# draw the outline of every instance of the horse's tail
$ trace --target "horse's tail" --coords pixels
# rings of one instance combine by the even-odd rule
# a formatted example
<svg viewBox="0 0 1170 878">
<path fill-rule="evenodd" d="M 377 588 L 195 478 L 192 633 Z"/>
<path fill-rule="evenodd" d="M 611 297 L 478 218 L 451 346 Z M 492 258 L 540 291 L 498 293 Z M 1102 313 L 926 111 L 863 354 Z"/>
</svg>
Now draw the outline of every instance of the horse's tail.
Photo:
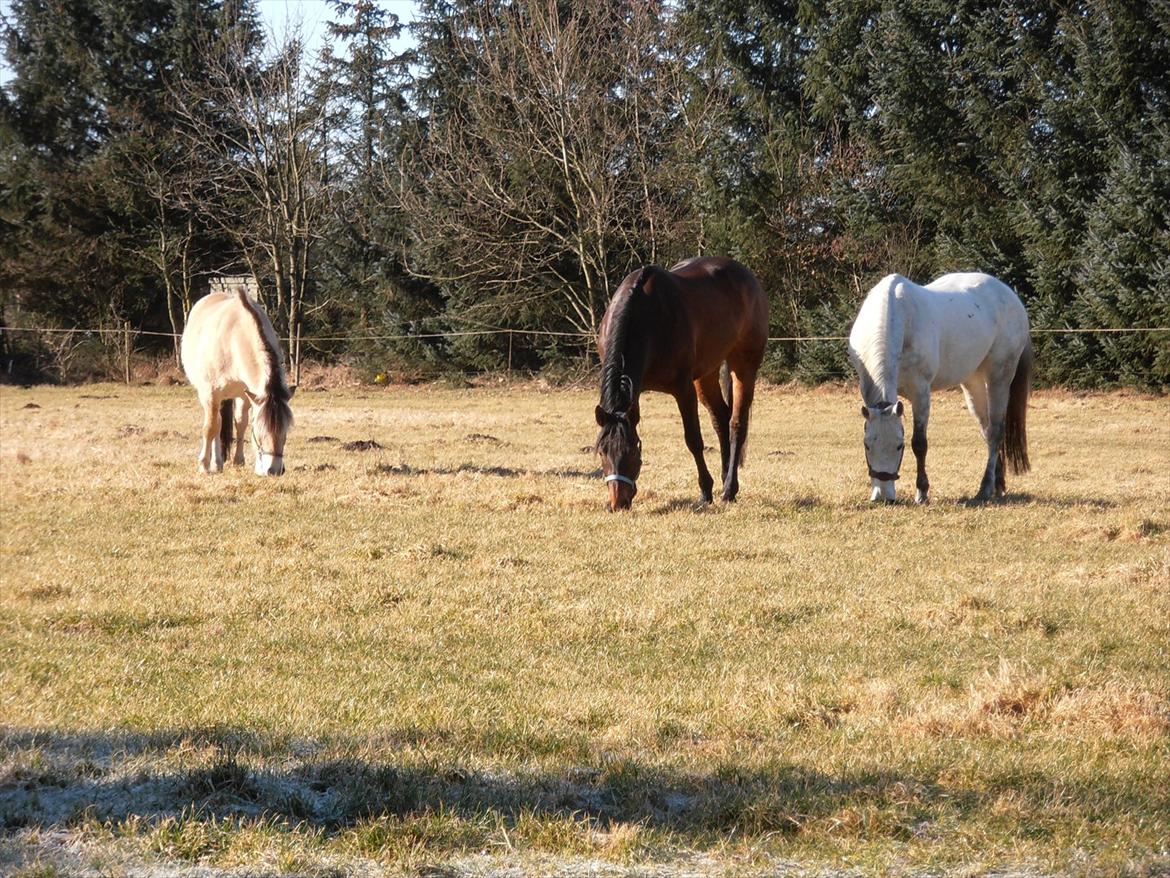
<svg viewBox="0 0 1170 878">
<path fill-rule="evenodd" d="M 233 413 L 234 401 L 230 398 L 222 401 L 220 405 L 220 414 L 221 418 L 220 437 L 222 450 L 225 460 L 230 454 L 230 449 L 233 438 Z"/>
<path fill-rule="evenodd" d="M 1033 349 L 1029 338 L 1020 356 L 1010 387 L 1009 398 L 1005 421 L 1004 447 L 1006 460 L 1015 474 L 1027 472 L 1030 468 L 1027 445 L 1026 420 L 1027 405 L 1030 391 L 1033 367 Z"/>
</svg>

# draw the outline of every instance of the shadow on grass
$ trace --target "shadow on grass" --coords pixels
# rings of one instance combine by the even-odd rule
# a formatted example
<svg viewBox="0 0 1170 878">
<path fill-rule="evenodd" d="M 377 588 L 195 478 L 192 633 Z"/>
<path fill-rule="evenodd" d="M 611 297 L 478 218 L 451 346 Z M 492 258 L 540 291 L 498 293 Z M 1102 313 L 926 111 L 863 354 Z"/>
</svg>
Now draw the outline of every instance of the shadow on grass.
<svg viewBox="0 0 1170 878">
<path fill-rule="evenodd" d="M 971 508 L 981 508 L 994 509 L 998 507 L 1028 506 L 1032 505 L 1055 509 L 1090 508 L 1103 510 L 1117 508 L 1118 502 L 1100 497 L 1080 496 L 1063 496 L 1039 495 L 1027 492 L 1010 492 L 985 503 L 975 503 L 973 495 L 963 495 L 956 500 L 950 501 L 950 505 Z"/>
<path fill-rule="evenodd" d="M 416 467 L 409 464 L 383 464 L 372 467 L 369 471 L 372 475 L 416 476 L 433 475 L 448 475 L 471 474 L 492 476 L 502 478 L 518 478 L 547 477 L 577 479 L 600 478 L 603 471 L 599 468 L 588 470 L 568 467 L 545 470 L 533 470 L 501 466 L 488 466 L 463 463 L 456 467 Z"/>
<path fill-rule="evenodd" d="M 779 761 L 750 769 L 726 764 L 712 773 L 691 773 L 636 759 L 599 759 L 591 755 L 587 736 L 519 738 L 501 729 L 498 749 L 560 758 L 566 766 L 550 770 L 486 770 L 458 764 L 370 758 L 367 738 L 355 742 L 272 739 L 232 728 L 192 729 L 148 733 L 38 731 L 0 726 L 0 832 L 31 826 L 66 828 L 91 820 L 154 824 L 171 819 L 223 820 L 229 818 L 281 819 L 329 834 L 375 819 L 413 820 L 440 813 L 473 822 L 486 818 L 508 824 L 533 818 L 585 820 L 599 827 L 628 822 L 669 833 L 689 845 L 701 846 L 721 838 L 795 833 L 850 813 L 884 814 L 870 828 L 889 837 L 908 838 L 930 823 L 975 817 L 1003 791 L 1035 802 L 1021 813 L 1022 831 L 1051 832 L 1051 814 L 1044 814 L 1054 777 L 989 776 L 979 790 L 947 784 L 928 771 L 866 770 L 829 774 Z M 1170 804 L 1142 791 L 1062 782 L 1062 806 L 1091 816 L 1104 800 L 1125 813 L 1166 813 Z M 407 751 L 412 744 L 447 742 L 492 753 L 492 731 L 479 741 L 451 732 L 406 730 L 371 742 L 391 753 Z"/>
<path fill-rule="evenodd" d="M 697 514 L 707 514 L 720 512 L 725 504 L 709 503 L 696 499 L 676 498 L 648 509 L 649 514 L 656 515 L 666 515 L 681 511 L 687 511 Z"/>
<path fill-rule="evenodd" d="M 169 731 L 149 734 L 42 732 L 9 729 L 0 733 L 7 768 L 0 776 L 0 830 L 31 826 L 64 828 L 86 820 L 154 822 L 193 814 L 202 820 L 248 817 L 278 818 L 333 833 L 363 821 L 388 817 L 404 819 L 441 812 L 477 821 L 486 815 L 508 822 L 531 817 L 586 819 L 599 826 L 636 822 L 698 841 L 728 834 L 794 832 L 809 820 L 829 816 L 845 806 L 883 806 L 905 801 L 910 789 L 928 812 L 932 802 L 947 802 L 947 808 L 976 806 L 975 795 L 893 772 L 866 772 L 836 777 L 780 763 L 763 770 L 726 769 L 714 774 L 689 774 L 631 759 L 605 760 L 595 765 L 575 765 L 552 771 L 487 771 L 454 764 L 437 765 L 375 760 L 351 756 L 317 759 L 291 756 L 307 747 L 304 742 L 276 745 L 247 733 L 226 729 Z M 181 752 L 205 751 L 215 755 L 193 768 L 166 765 Z M 535 750 L 547 749 L 549 741 L 532 741 Z M 153 756 L 161 762 L 156 769 L 144 768 Z M 19 751 L 27 751 L 32 758 L 20 760 Z"/>
</svg>

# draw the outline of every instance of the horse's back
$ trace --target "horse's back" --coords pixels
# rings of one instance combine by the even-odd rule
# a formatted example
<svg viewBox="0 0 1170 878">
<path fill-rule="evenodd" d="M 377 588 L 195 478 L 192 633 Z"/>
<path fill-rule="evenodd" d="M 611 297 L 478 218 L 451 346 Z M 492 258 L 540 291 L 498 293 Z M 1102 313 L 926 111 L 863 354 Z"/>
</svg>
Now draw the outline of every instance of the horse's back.
<svg viewBox="0 0 1170 878">
<path fill-rule="evenodd" d="M 769 307 L 768 299 L 754 273 L 740 263 L 728 257 L 696 257 L 682 262 L 673 267 L 669 273 L 678 281 L 678 289 L 698 333 L 733 335 L 737 343 L 753 346 L 766 344 Z"/>
<path fill-rule="evenodd" d="M 920 322 L 929 322 L 929 333 L 934 334 L 937 357 L 935 386 L 939 388 L 956 384 L 982 368 L 987 362 L 1017 358 L 1028 340 L 1028 318 L 1022 302 L 1009 286 L 996 278 L 982 273 L 968 272 L 943 275 L 920 289 L 924 294 L 919 294 Z"/>
<path fill-rule="evenodd" d="M 191 309 L 181 341 L 181 357 L 184 370 L 190 382 L 200 389 L 221 389 L 241 382 L 236 367 L 243 347 L 256 345 L 253 339 L 256 333 L 248 327 L 255 319 L 260 319 L 260 330 L 267 335 L 271 331 L 261 311 L 252 312 L 234 293 L 212 292 L 200 299 Z"/>
</svg>

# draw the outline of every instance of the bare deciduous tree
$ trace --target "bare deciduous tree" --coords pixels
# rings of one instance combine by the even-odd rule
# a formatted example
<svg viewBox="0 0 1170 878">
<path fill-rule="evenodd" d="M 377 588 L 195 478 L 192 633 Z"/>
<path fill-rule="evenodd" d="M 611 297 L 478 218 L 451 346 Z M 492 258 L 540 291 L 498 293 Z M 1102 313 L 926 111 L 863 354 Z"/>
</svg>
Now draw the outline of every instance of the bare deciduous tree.
<svg viewBox="0 0 1170 878">
<path fill-rule="evenodd" d="M 326 101 L 320 90 L 311 88 L 304 70 L 302 43 L 295 34 L 287 36 L 273 57 L 257 61 L 246 47 L 236 44 L 209 48 L 209 76 L 205 82 L 176 88 L 188 147 L 204 159 L 196 164 L 209 168 L 208 178 L 191 188 L 191 196 L 199 203 L 208 218 L 236 242 L 261 290 L 271 291 L 271 310 L 286 337 L 294 379 L 298 380 L 301 355 L 300 335 L 314 245 L 326 203 L 325 124 Z"/>
<path fill-rule="evenodd" d="M 522 0 L 500 7 L 476 6 L 453 27 L 457 65 L 470 72 L 447 98 L 449 109 L 428 118 L 425 138 L 389 182 L 418 231 L 412 269 L 452 289 L 467 291 L 457 310 L 464 317 L 487 319 L 537 312 L 546 316 L 551 304 L 564 324 L 584 333 L 596 332 L 613 272 L 658 256 L 659 242 L 690 206 L 663 187 L 655 169 L 681 118 L 677 104 L 683 59 L 662 51 L 665 20 L 658 4 L 587 0 L 566 7 L 552 0 Z M 648 239 L 650 252 L 638 252 Z"/>
</svg>

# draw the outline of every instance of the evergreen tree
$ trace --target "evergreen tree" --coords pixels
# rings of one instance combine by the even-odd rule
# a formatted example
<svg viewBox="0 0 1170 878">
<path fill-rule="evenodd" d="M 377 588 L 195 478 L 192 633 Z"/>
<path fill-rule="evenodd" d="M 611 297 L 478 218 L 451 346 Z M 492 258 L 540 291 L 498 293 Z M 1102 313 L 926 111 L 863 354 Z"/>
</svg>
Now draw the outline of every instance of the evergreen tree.
<svg viewBox="0 0 1170 878">
<path fill-rule="evenodd" d="M 120 326 L 126 320 L 138 328 L 171 329 L 166 316 L 169 303 L 157 261 L 146 256 L 160 228 L 155 196 L 138 171 L 143 151 L 175 127 L 170 98 L 170 82 L 202 76 L 200 46 L 229 28 L 255 29 L 251 8 L 209 0 L 186 4 L 149 0 L 70 0 L 64 3 L 21 0 L 13 3 L 6 38 L 6 58 L 15 76 L 5 87 L 2 127 L 5 153 L 12 158 L 0 173 L 4 215 L 13 232 L 0 247 L 0 283 L 8 309 L 34 312 L 41 319 L 65 325 Z M 172 210 L 161 219 L 163 227 L 187 226 L 191 218 Z"/>
</svg>

